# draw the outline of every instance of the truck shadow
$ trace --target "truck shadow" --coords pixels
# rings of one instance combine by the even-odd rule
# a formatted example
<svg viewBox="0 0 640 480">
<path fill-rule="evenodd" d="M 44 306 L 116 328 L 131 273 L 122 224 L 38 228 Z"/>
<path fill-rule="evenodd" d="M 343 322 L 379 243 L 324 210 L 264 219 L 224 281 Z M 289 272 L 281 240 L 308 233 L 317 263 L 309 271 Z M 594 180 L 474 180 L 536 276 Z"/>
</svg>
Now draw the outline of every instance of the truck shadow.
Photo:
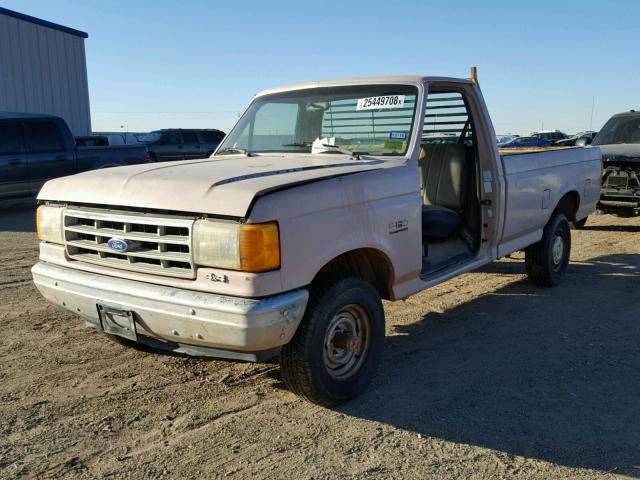
<svg viewBox="0 0 640 480">
<path fill-rule="evenodd" d="M 35 199 L 27 199 L 24 200 L 0 201 L 0 232 L 35 232 L 36 228 L 35 221 L 35 212 L 36 204 Z"/>
<path fill-rule="evenodd" d="M 587 225 L 583 227 L 583 230 L 588 231 L 605 231 L 624 232 L 635 233 L 640 232 L 640 226 L 636 225 L 591 225 L 593 226 Z"/>
<path fill-rule="evenodd" d="M 574 467 L 587 467 L 640 477 L 639 462 L 640 425 L 640 255 L 620 255 L 600 257 L 571 266 L 565 284 L 551 289 L 537 287 L 525 280 L 515 280 L 506 286 L 441 313 L 429 312 L 418 323 L 396 326 L 396 335 L 387 338 L 384 363 L 373 387 L 361 397 L 338 409 L 343 413 L 384 423 L 425 436 L 472 445 Z M 482 270 L 508 274 L 524 272 L 523 262 L 499 262 Z"/>
</svg>

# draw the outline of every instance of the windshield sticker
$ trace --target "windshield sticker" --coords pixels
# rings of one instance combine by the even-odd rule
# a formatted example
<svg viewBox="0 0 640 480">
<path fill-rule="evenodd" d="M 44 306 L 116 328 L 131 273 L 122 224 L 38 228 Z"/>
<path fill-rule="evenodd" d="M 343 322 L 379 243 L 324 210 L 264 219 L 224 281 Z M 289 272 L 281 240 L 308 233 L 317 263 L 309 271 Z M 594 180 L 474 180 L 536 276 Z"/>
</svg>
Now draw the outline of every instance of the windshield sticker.
<svg viewBox="0 0 640 480">
<path fill-rule="evenodd" d="M 356 110 L 359 111 L 369 110 L 388 109 L 403 108 L 405 99 L 405 95 L 389 95 L 385 96 L 370 97 L 358 99 Z"/>
<path fill-rule="evenodd" d="M 390 132 L 389 135 L 389 139 L 394 140 L 405 140 L 407 137 L 407 132 Z"/>
</svg>

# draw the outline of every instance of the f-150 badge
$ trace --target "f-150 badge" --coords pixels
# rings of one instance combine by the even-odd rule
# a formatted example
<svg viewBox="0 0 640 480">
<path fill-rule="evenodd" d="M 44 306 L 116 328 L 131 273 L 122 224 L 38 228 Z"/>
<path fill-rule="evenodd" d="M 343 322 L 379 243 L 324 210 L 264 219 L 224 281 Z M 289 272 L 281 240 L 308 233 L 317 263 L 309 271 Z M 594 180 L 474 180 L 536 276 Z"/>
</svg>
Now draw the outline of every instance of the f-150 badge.
<svg viewBox="0 0 640 480">
<path fill-rule="evenodd" d="M 393 234 L 401 232 L 409 230 L 408 229 L 408 221 L 407 219 L 403 219 L 390 223 L 389 226 L 389 234 Z"/>
<path fill-rule="evenodd" d="M 213 282 L 218 282 L 229 283 L 229 279 L 227 275 L 218 275 L 214 273 L 210 273 L 205 275 L 205 278 Z"/>
</svg>

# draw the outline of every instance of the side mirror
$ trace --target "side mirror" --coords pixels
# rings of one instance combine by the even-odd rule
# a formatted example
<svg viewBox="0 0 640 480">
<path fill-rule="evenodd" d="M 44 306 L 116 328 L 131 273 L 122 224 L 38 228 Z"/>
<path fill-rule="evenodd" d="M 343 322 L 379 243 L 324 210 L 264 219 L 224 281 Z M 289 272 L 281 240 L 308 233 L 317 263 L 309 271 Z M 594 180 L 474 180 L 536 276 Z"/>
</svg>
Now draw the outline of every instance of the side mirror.
<svg viewBox="0 0 640 480">
<path fill-rule="evenodd" d="M 576 141 L 575 146 L 583 147 L 586 146 L 590 145 L 592 141 L 590 138 L 581 138 Z"/>
</svg>

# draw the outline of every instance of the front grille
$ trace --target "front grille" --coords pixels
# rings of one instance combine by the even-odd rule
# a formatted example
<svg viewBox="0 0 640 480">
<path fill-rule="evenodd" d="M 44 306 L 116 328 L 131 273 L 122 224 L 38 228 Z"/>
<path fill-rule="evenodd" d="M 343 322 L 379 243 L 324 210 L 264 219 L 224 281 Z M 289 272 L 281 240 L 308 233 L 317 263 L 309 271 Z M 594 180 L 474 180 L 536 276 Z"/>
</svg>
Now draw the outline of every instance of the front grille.
<svg viewBox="0 0 640 480">
<path fill-rule="evenodd" d="M 608 175 L 606 185 L 612 187 L 622 188 L 626 188 L 628 184 L 628 177 L 625 175 L 626 176 Z"/>
<path fill-rule="evenodd" d="M 112 211 L 93 209 L 66 209 L 64 215 L 64 225 L 66 249 L 68 256 L 72 259 L 122 269 L 175 277 L 195 278 L 195 269 L 192 256 L 191 235 L 194 218 L 153 215 L 140 213 L 123 213 Z M 108 243 L 110 239 L 126 241 L 127 247 L 124 251 L 111 248 Z"/>
</svg>

